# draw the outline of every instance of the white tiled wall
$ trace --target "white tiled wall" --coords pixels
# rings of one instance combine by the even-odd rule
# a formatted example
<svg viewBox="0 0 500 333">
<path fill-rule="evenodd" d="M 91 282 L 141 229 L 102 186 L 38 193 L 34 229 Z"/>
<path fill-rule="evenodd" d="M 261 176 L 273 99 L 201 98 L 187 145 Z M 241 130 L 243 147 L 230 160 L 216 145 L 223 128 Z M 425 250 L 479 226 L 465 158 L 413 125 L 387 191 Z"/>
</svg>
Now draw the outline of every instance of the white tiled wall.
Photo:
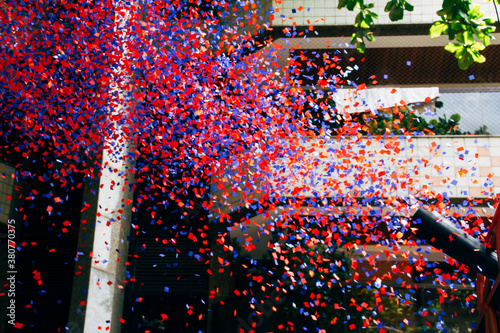
<svg viewBox="0 0 500 333">
<path fill-rule="evenodd" d="M 358 140 L 348 139 L 326 141 L 322 143 L 309 141 L 303 143 L 307 154 L 305 158 L 309 163 L 293 163 L 282 161 L 283 165 L 288 165 L 289 170 L 279 175 L 276 181 L 276 190 L 291 196 L 293 189 L 302 188 L 294 194 L 308 195 L 334 196 L 340 193 L 348 193 L 354 196 L 364 196 L 374 194 L 379 197 L 394 196 L 435 196 L 442 193 L 445 197 L 490 197 L 500 194 L 500 136 L 428 136 L 399 138 L 378 141 L 366 138 Z"/>
<path fill-rule="evenodd" d="M 357 11 L 350 12 L 347 9 L 337 10 L 338 0 L 274 0 L 272 7 L 274 10 L 274 19 L 272 24 L 275 26 L 290 26 L 294 24 L 299 25 L 353 25 Z M 380 16 L 375 24 L 412 24 L 431 23 L 439 19 L 436 13 L 441 7 L 442 1 L 430 0 L 414 0 L 408 1 L 415 7 L 413 12 L 405 12 L 405 17 L 403 21 L 395 22 L 390 21 L 388 14 L 383 11 L 388 0 L 367 0 L 366 3 L 374 2 L 376 7 L 372 10 Z M 493 2 L 485 3 L 485 1 L 475 0 L 471 2 L 480 4 L 482 9 L 485 13 L 485 17 L 496 18 Z M 299 10 L 302 5 L 303 9 Z"/>
</svg>

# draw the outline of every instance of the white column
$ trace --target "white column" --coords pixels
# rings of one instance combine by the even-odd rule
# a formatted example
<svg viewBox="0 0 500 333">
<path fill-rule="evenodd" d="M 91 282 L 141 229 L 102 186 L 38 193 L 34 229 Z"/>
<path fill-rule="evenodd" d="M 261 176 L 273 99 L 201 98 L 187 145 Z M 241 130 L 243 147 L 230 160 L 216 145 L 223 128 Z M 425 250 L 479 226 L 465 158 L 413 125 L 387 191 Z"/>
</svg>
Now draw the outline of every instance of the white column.
<svg viewBox="0 0 500 333">
<path fill-rule="evenodd" d="M 122 125 L 118 122 L 114 123 L 103 150 L 102 165 L 98 198 L 97 216 L 94 235 L 92 261 L 90 273 L 84 331 L 85 333 L 106 332 L 120 332 L 123 308 L 124 292 L 123 282 L 125 275 L 128 250 L 128 239 L 131 221 L 133 193 L 131 190 L 135 176 L 131 171 L 134 161 L 128 154 L 133 150 L 128 139 L 124 134 Z M 128 35 L 131 2 L 123 2 L 114 2 L 116 28 L 115 33 L 118 47 L 114 52 L 121 55 L 118 66 L 114 68 L 112 85 L 110 89 L 110 119 L 126 118 L 130 109 L 130 99 L 128 95 L 130 88 L 130 77 L 124 71 L 124 61 L 127 56 L 127 50 L 126 43 Z"/>
</svg>

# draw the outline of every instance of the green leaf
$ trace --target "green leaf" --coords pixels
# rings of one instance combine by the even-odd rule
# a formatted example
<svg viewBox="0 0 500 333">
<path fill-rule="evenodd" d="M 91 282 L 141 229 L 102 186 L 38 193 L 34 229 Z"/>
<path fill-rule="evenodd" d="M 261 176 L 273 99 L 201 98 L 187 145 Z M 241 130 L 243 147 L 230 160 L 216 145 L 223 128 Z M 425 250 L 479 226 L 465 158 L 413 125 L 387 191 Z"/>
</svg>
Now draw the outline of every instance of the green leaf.
<svg viewBox="0 0 500 333">
<path fill-rule="evenodd" d="M 451 40 L 455 39 L 455 31 L 454 29 L 450 29 L 448 26 L 448 32 L 449 40 Z"/>
<path fill-rule="evenodd" d="M 367 13 L 365 14 L 369 16 L 373 19 L 377 19 L 378 18 L 378 14 L 375 13 L 371 11 L 367 10 L 365 12 Z"/>
<path fill-rule="evenodd" d="M 357 3 L 357 1 L 349 0 L 349 1 L 346 6 L 349 11 L 353 11 Z"/>
<path fill-rule="evenodd" d="M 449 12 L 450 12 L 452 8 L 444 8 L 436 12 L 438 16 L 447 16 Z"/>
<path fill-rule="evenodd" d="M 468 68 L 474 61 L 473 57 L 472 56 L 469 52 L 464 52 L 458 62 L 460 69 L 464 70 Z"/>
<path fill-rule="evenodd" d="M 361 22 L 360 27 L 364 29 L 366 29 L 370 28 L 370 24 L 366 21 L 368 20 L 364 20 L 362 21 Z"/>
<path fill-rule="evenodd" d="M 464 46 L 458 43 L 450 43 L 446 44 L 445 47 L 444 47 L 446 51 L 453 53 L 457 52 L 459 50 L 464 48 Z"/>
<path fill-rule="evenodd" d="M 457 123 L 461 120 L 461 116 L 458 114 L 453 114 L 450 116 L 450 120 L 453 120 L 453 122 Z"/>
<path fill-rule="evenodd" d="M 448 25 L 445 23 L 441 21 L 437 21 L 435 22 L 434 22 L 430 29 L 430 34 L 431 38 L 435 38 L 440 36 L 441 34 L 446 33 L 448 29 Z"/>
<path fill-rule="evenodd" d="M 469 19 L 468 11 L 461 10 L 460 8 L 455 8 L 455 13 L 454 13 L 455 15 L 458 14 L 458 16 L 464 20 L 465 20 Z"/>
<path fill-rule="evenodd" d="M 451 7 L 455 5 L 455 0 L 444 0 L 443 3 L 443 8 Z"/>
<path fill-rule="evenodd" d="M 413 11 L 414 10 L 414 6 L 407 2 L 406 1 L 404 6 L 405 10 L 409 11 Z"/>
<path fill-rule="evenodd" d="M 392 8 L 392 7 L 396 5 L 396 1 L 398 0 L 392 0 L 390 1 L 389 1 L 386 5 L 384 9 L 385 12 L 389 12 Z"/>
<path fill-rule="evenodd" d="M 350 1 L 351 0 L 339 0 L 339 3 L 337 8 L 340 10 L 341 9 L 344 7 L 346 7 Z"/>
<path fill-rule="evenodd" d="M 355 23 L 354 25 L 355 27 L 359 27 L 364 20 L 364 16 L 362 12 L 359 12 L 356 17 L 355 19 Z"/>
<path fill-rule="evenodd" d="M 354 32 L 351 36 L 351 44 L 355 45 L 357 42 L 358 33 L 356 32 Z"/>
<path fill-rule="evenodd" d="M 357 50 L 361 53 L 364 53 L 366 46 L 364 42 L 363 35 L 364 34 L 360 31 L 356 31 L 358 32 L 354 32 L 351 37 L 351 44 L 356 45 Z"/>
<path fill-rule="evenodd" d="M 339 10 L 345 7 L 350 11 L 353 11 L 355 7 L 359 0 L 339 0 L 339 3 L 337 7 Z M 363 1 L 361 0 L 361 4 Z"/>
<path fill-rule="evenodd" d="M 486 60 L 486 58 L 477 51 L 471 48 L 469 48 L 468 50 L 467 48 L 467 53 L 471 56 L 474 62 L 480 63 L 484 63 Z"/>
<path fill-rule="evenodd" d="M 486 35 L 486 37 L 485 35 L 483 39 L 482 37 L 482 39 L 484 46 L 489 46 L 491 43 L 491 37 L 490 37 Z"/>
<path fill-rule="evenodd" d="M 491 44 L 491 40 L 492 36 L 490 33 L 482 31 L 479 29 L 473 29 L 474 34 L 476 35 L 479 40 L 480 38 L 480 40 L 484 46 L 488 46 Z"/>
<path fill-rule="evenodd" d="M 376 40 L 375 39 L 374 36 L 372 32 L 363 32 L 364 36 L 366 37 L 368 41 L 372 42 Z"/>
<path fill-rule="evenodd" d="M 489 37 L 492 37 L 491 34 L 492 33 L 496 30 L 496 26 L 492 25 L 489 25 L 485 24 L 485 26 L 481 26 L 480 29 L 486 34 L 491 36 Z"/>
<path fill-rule="evenodd" d="M 462 48 L 458 50 L 455 54 L 456 59 L 460 60 L 467 52 L 466 53 L 466 49 L 467 48 L 463 47 Z"/>
<path fill-rule="evenodd" d="M 474 42 L 474 38 L 472 32 L 470 30 L 466 30 L 463 35 L 464 37 L 464 44 L 473 44 Z"/>
<path fill-rule="evenodd" d="M 404 15 L 404 9 L 398 6 L 394 6 L 389 13 L 389 17 L 391 21 L 397 21 L 403 19 Z"/>
<path fill-rule="evenodd" d="M 471 46 L 471 49 L 478 51 L 480 51 L 484 50 L 486 46 L 480 43 L 477 42 L 475 43 Z"/>
<path fill-rule="evenodd" d="M 473 4 L 470 9 L 468 15 L 469 18 L 475 18 L 473 19 L 480 18 L 485 13 L 480 11 L 480 6 L 477 4 Z"/>
</svg>

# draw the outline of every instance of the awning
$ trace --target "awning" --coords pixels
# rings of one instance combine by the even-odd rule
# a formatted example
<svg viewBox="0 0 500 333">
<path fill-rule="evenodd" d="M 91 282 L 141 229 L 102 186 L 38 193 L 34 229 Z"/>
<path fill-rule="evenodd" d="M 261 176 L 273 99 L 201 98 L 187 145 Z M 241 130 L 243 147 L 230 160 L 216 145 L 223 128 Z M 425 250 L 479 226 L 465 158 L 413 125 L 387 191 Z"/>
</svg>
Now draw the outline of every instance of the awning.
<svg viewBox="0 0 500 333">
<path fill-rule="evenodd" d="M 424 112 L 428 109 L 434 112 L 434 103 L 439 94 L 439 87 L 426 87 L 424 88 L 387 88 L 351 89 L 339 89 L 334 95 L 334 99 L 338 111 L 351 113 L 366 112 L 371 111 L 373 114 L 377 110 L 392 108 L 399 106 L 409 105 L 410 109 L 416 109 L 420 112 Z"/>
</svg>

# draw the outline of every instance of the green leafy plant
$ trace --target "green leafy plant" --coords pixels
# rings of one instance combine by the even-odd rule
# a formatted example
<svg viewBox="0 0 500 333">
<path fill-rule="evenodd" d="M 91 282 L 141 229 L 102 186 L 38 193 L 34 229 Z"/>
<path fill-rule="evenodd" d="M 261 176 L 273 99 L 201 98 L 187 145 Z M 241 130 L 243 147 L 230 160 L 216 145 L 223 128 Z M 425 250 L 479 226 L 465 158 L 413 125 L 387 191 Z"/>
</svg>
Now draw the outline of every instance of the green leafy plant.
<svg viewBox="0 0 500 333">
<path fill-rule="evenodd" d="M 403 19 L 405 10 L 409 11 L 413 11 L 414 7 L 408 2 L 403 0 L 390 0 L 386 5 L 384 10 L 385 12 L 389 12 L 389 18 L 393 21 L 398 21 Z"/>
<path fill-rule="evenodd" d="M 366 49 L 366 45 L 364 41 L 364 38 L 371 42 L 375 40 L 372 30 L 374 26 L 374 19 L 378 19 L 378 15 L 371 10 L 374 8 L 374 3 L 365 4 L 363 0 L 339 0 L 338 10 L 346 7 L 349 11 L 353 11 L 357 7 L 359 11 L 356 17 L 354 26 L 358 29 L 351 35 L 351 44 L 356 45 L 358 50 L 363 53 Z"/>
<path fill-rule="evenodd" d="M 474 290 L 455 290 L 451 293 L 445 293 L 448 297 L 441 299 L 443 293 L 436 289 L 424 289 L 421 294 L 421 299 L 420 306 L 416 309 L 417 317 L 417 328 L 416 332 L 438 333 L 439 332 L 467 332 L 472 327 L 471 323 L 477 321 L 477 314 L 470 310 L 476 308 L 476 298 L 470 294 L 474 294 Z"/>
<path fill-rule="evenodd" d="M 398 134 L 405 133 L 422 133 L 438 135 L 459 135 L 463 134 L 459 128 L 459 123 L 461 118 L 459 114 L 452 114 L 449 119 L 444 115 L 436 119 L 433 119 L 428 122 L 422 117 L 406 109 L 395 112 L 393 110 L 381 111 L 377 115 L 369 114 L 359 114 L 353 116 L 353 121 L 359 123 L 361 127 L 365 129 L 364 132 L 376 135 L 390 133 Z"/>
<path fill-rule="evenodd" d="M 457 42 L 449 43 L 445 46 L 445 50 L 455 54 L 460 68 L 464 70 L 468 68 L 473 62 L 482 63 L 487 59 L 480 53 L 491 43 L 492 35 L 496 28 L 492 19 L 482 19 L 484 12 L 480 11 L 480 6 L 476 4 L 471 6 L 469 1 L 444 0 L 443 3 L 443 8 L 436 13 L 441 16 L 441 20 L 434 22 L 430 29 L 430 35 L 433 39 L 447 33 L 450 41 L 454 40 Z"/>
<path fill-rule="evenodd" d="M 491 133 L 487 130 L 487 126 L 485 125 L 481 126 L 480 127 L 480 128 L 473 133 L 476 135 L 490 135 Z"/>
<path fill-rule="evenodd" d="M 452 114 L 449 119 L 444 115 L 437 120 L 433 118 L 429 123 L 431 130 L 437 135 L 457 135 L 462 134 L 458 127 L 459 122 L 461 118 L 459 114 Z"/>
<path fill-rule="evenodd" d="M 489 18 L 483 19 L 484 13 L 477 4 L 472 5 L 470 0 L 443 0 L 442 8 L 436 13 L 441 19 L 434 22 L 429 31 L 431 38 L 435 38 L 447 33 L 450 42 L 445 46 L 445 50 L 454 54 L 458 62 L 459 67 L 464 70 L 470 67 L 474 62 L 483 63 L 486 59 L 480 52 L 490 45 L 495 29 L 494 20 Z M 339 0 L 338 10 L 344 8 L 350 11 L 359 10 L 354 26 L 358 29 L 352 34 L 351 43 L 356 46 L 359 52 L 363 53 L 366 49 L 365 38 L 371 42 L 375 40 L 373 35 L 374 21 L 379 16 L 370 9 L 375 8 L 373 3 L 365 4 L 363 0 Z M 386 5 L 384 11 L 388 13 L 391 21 L 399 21 L 403 19 L 405 11 L 413 11 L 415 7 L 405 0 L 389 0 Z"/>
<path fill-rule="evenodd" d="M 407 300 L 400 296 L 408 292 L 404 290 L 400 290 L 396 291 L 399 296 L 395 294 L 387 294 L 379 298 L 378 302 L 375 295 L 379 293 L 379 290 L 370 288 L 371 290 L 365 287 L 360 292 L 362 299 L 367 303 L 373 306 L 374 310 L 379 310 L 376 317 L 375 318 L 380 322 L 380 326 L 374 326 L 368 327 L 368 332 L 381 332 L 381 328 L 388 332 L 412 333 L 416 331 L 414 325 L 410 326 L 407 324 L 400 327 L 400 323 L 404 323 L 405 319 L 412 318 L 416 309 L 416 302 Z M 365 315 L 370 317 L 370 312 L 366 311 Z M 398 326 L 398 330 L 394 328 Z M 384 309 L 381 311 L 378 309 Z"/>
</svg>

